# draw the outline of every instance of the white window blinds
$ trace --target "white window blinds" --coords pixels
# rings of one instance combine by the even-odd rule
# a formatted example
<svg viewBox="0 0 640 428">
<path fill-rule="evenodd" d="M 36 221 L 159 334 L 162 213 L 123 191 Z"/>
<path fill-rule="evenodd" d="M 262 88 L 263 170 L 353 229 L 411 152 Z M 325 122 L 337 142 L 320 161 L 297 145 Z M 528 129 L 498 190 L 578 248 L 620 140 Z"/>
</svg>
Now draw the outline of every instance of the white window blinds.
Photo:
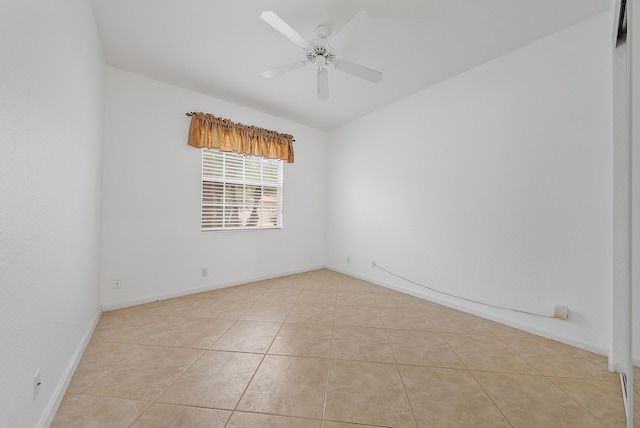
<svg viewBox="0 0 640 428">
<path fill-rule="evenodd" d="M 204 148 L 202 152 L 202 197 L 201 226 L 203 230 L 261 229 L 282 227 L 283 160 L 266 159 L 259 157 Z"/>
</svg>

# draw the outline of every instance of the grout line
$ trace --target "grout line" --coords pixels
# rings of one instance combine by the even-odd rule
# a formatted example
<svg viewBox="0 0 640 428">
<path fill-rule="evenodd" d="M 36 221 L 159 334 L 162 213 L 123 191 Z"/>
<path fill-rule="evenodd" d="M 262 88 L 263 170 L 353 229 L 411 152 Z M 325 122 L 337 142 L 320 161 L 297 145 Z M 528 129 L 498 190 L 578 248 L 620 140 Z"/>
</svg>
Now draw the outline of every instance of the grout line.
<svg viewBox="0 0 640 428">
<path fill-rule="evenodd" d="M 496 403 L 494 399 L 479 381 L 471 370 L 467 370 L 467 372 L 471 375 L 473 379 L 480 388 L 489 399 L 495 407 L 500 413 L 510 426 L 513 427 L 513 425 L 511 421 L 507 417 L 504 413 L 500 406 Z"/>
<path fill-rule="evenodd" d="M 262 356 L 261 360 L 246 386 L 243 391 L 235 405 L 233 411 L 234 412 L 238 411 L 238 406 L 242 400 L 246 393 L 253 380 L 260 369 L 274 342 L 277 337 L 284 326 L 284 322 L 293 308 L 293 304 L 284 319 L 280 324 L 280 326 L 278 330 L 274 336 L 265 352 Z M 229 419 L 230 420 L 233 415 L 233 412 Z M 228 420 L 225 426 L 228 424 Z"/>
<path fill-rule="evenodd" d="M 502 371 L 478 370 L 470 370 L 444 336 L 469 335 L 469 332 L 443 332 L 437 328 L 433 330 L 413 329 L 399 328 L 401 329 L 387 328 L 381 313 L 381 308 L 387 308 L 396 311 L 403 311 L 406 307 L 396 307 L 380 306 L 377 301 L 385 297 L 379 293 L 372 292 L 372 285 L 369 285 L 369 292 L 347 289 L 341 290 L 339 281 L 332 276 L 315 278 L 311 274 L 295 280 L 303 283 L 302 287 L 286 287 L 281 291 L 288 290 L 293 297 L 294 293 L 296 297 L 290 306 L 283 320 L 264 353 L 258 352 L 233 351 L 223 350 L 218 351 L 209 349 L 234 326 L 240 321 L 255 322 L 274 322 L 272 321 L 260 321 L 240 320 L 249 310 L 258 304 L 278 304 L 277 300 L 268 303 L 260 300 L 278 285 L 278 281 L 245 288 L 247 297 L 241 298 L 242 292 L 231 300 L 251 304 L 239 316 L 232 318 L 216 318 L 165 313 L 159 313 L 147 312 L 139 307 L 136 311 L 123 312 L 119 314 L 114 314 L 116 327 L 105 338 L 95 339 L 96 331 L 88 343 L 93 341 L 106 344 L 118 344 L 124 346 L 139 347 L 140 351 L 123 361 L 118 363 L 105 374 L 79 393 L 73 393 L 73 395 L 101 397 L 110 399 L 146 402 L 148 406 L 132 423 L 138 420 L 177 380 L 208 352 L 218 352 L 256 354 L 262 356 L 258 365 L 233 409 L 214 409 L 232 413 L 224 426 L 227 426 L 234 412 L 239 411 L 238 406 L 249 388 L 267 355 L 274 355 L 298 358 L 325 360 L 329 361 L 325 386 L 322 415 L 321 420 L 324 424 L 328 394 L 329 378 L 333 361 L 347 361 L 359 363 L 369 363 L 394 365 L 400 377 L 415 421 L 415 414 L 408 395 L 406 386 L 400 370 L 400 366 L 409 366 L 464 371 L 472 375 L 475 381 L 510 425 L 511 423 L 475 376 L 476 373 L 509 374 L 533 377 L 543 377 L 558 390 L 599 422 L 600 420 L 597 416 L 552 381 L 552 378 L 593 381 L 611 383 L 606 379 L 594 379 L 582 377 L 550 376 L 545 375 L 529 362 L 528 354 L 513 347 L 513 340 L 533 340 L 550 341 L 554 340 L 541 337 L 525 338 L 514 338 L 507 336 L 500 336 L 488 329 L 488 335 L 479 335 L 485 337 L 495 337 L 502 344 L 511 350 L 529 366 L 535 369 L 536 374 L 524 373 L 514 373 Z M 165 388 L 152 401 L 138 400 L 131 400 L 126 398 L 89 394 L 83 392 L 88 390 L 96 384 L 120 369 L 147 349 L 154 347 L 200 351 L 196 358 Z M 318 283 L 325 282 L 329 284 L 336 283 L 334 308 L 331 325 L 331 337 L 328 357 L 306 356 L 283 354 L 269 354 L 288 317 L 296 304 L 318 305 L 324 303 L 298 301 L 311 280 L 317 280 Z M 336 306 L 375 308 L 382 323 L 382 328 L 385 332 L 393 358 L 393 363 L 374 361 L 334 358 L 331 355 L 336 325 Z M 461 363 L 464 368 L 456 368 L 410 364 L 398 364 L 396 353 L 390 341 L 389 330 L 395 330 L 411 332 L 417 332 L 421 331 L 438 334 Z M 190 319 L 218 321 L 230 321 L 229 325 L 212 341 L 206 349 L 156 344 L 172 332 L 180 328 Z M 113 334 L 123 327 L 132 327 L 144 318 L 156 319 L 160 317 L 166 320 L 174 318 L 183 318 L 183 323 L 166 327 L 163 336 L 157 339 L 156 343 L 146 344 L 135 342 L 124 342 L 108 340 Z M 375 305 L 338 305 L 337 298 L 340 291 L 372 294 Z M 208 306 L 214 306 L 234 291 L 230 291 L 214 299 L 209 296 L 195 297 L 189 300 L 202 302 L 207 301 L 213 302 Z M 428 310 L 423 310 L 427 319 L 433 324 L 433 316 L 438 315 Z M 171 305 L 158 306 L 156 302 L 150 302 L 149 305 L 156 305 L 149 311 L 166 309 Z M 309 322 L 289 323 L 293 325 L 329 325 Z M 274 415 L 299 419 L 314 420 L 318 419 L 285 415 Z M 380 329 L 380 327 L 362 326 L 343 326 L 350 328 L 373 328 Z M 127 325 L 127 320 L 130 316 L 137 319 L 132 325 Z M 187 406 L 178 404 L 162 403 L 175 406 L 201 408 L 193 405 Z M 249 413 L 272 415 L 271 413 L 251 411 L 245 411 Z M 322 288 L 308 289 L 309 292 L 322 291 Z M 592 365 L 597 366 L 596 362 L 591 359 L 586 358 Z M 256 299 L 252 300 L 261 290 L 264 290 Z M 410 307 L 420 308 L 416 304 Z M 201 407 L 206 410 L 210 407 Z M 187 296 L 180 296 L 181 299 Z"/>
</svg>

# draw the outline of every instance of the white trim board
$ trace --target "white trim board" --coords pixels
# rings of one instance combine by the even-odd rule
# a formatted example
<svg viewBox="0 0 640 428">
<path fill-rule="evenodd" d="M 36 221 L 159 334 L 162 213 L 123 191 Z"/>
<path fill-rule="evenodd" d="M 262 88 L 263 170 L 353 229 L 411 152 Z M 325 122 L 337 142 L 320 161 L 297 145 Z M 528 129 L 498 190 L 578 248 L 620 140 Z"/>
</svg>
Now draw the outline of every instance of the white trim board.
<svg viewBox="0 0 640 428">
<path fill-rule="evenodd" d="M 154 294 L 139 298 L 124 300 L 113 303 L 103 305 L 103 311 L 109 311 L 153 302 L 173 298 L 180 297 L 203 292 L 221 289 L 253 282 L 266 280 L 294 274 L 307 272 L 325 268 L 325 266 L 317 266 L 284 272 L 279 274 L 253 277 L 240 280 L 222 283 L 214 286 L 208 286 L 189 289 L 176 292 Z"/>
<path fill-rule="evenodd" d="M 67 389 L 71 379 L 90 340 L 94 332 L 102 313 L 102 307 L 98 306 L 96 314 L 93 321 L 82 338 L 71 358 L 47 405 L 37 425 L 37 428 L 46 428 L 50 426 Z"/>
<path fill-rule="evenodd" d="M 604 356 L 608 355 L 609 350 L 593 344 L 573 339 L 574 338 L 559 335 L 547 330 L 534 328 L 501 317 L 478 308 L 458 303 L 453 299 L 445 299 L 422 292 L 416 291 L 372 278 L 348 272 L 332 266 L 328 266 L 325 268 L 341 273 L 361 279 L 372 283 L 378 285 L 420 298 L 424 300 L 439 304 L 503 324 L 546 338 L 557 341 Z M 558 322 L 564 322 L 559 319 Z"/>
</svg>

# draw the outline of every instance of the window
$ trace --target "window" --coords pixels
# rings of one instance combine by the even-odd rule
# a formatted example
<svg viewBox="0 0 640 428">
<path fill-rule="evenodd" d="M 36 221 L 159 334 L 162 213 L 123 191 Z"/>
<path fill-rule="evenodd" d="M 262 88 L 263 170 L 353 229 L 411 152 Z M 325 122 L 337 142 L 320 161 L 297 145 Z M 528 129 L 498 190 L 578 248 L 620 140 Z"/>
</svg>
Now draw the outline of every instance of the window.
<svg viewBox="0 0 640 428">
<path fill-rule="evenodd" d="M 215 149 L 202 148 L 202 199 L 201 224 L 202 230 L 224 230 L 282 228 L 283 160 L 267 159 L 255 156 L 222 151 Z"/>
</svg>

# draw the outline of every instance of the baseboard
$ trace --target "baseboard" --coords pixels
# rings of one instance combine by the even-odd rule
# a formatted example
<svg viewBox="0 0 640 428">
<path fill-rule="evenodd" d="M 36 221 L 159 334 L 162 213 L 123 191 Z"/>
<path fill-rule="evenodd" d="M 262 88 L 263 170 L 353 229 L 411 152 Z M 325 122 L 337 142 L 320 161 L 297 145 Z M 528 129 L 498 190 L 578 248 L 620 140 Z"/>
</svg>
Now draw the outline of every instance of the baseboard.
<svg viewBox="0 0 640 428">
<path fill-rule="evenodd" d="M 594 344 L 573 339 L 573 338 L 560 335 L 548 330 L 540 329 L 516 322 L 512 320 L 497 316 L 484 310 L 455 302 L 454 299 L 443 299 L 426 293 L 403 287 L 376 279 L 348 272 L 332 266 L 327 266 L 325 268 L 351 276 L 385 287 L 429 301 L 503 324 L 537 335 L 543 337 L 563 343 L 604 356 L 608 356 L 609 350 Z"/>
<path fill-rule="evenodd" d="M 240 280 L 222 283 L 215 285 L 183 290 L 176 292 L 154 294 L 138 298 L 124 300 L 111 303 L 103 303 L 102 307 L 104 311 L 114 310 L 167 299 L 185 296 L 202 292 L 210 291 L 248 283 L 276 278 L 283 276 L 307 272 L 319 269 L 326 268 L 322 265 L 288 271 L 276 274 L 245 278 Z"/>
<path fill-rule="evenodd" d="M 93 321 L 79 343 L 66 368 L 64 373 L 46 407 L 37 425 L 37 428 L 46 428 L 50 426 L 54 418 L 58 408 L 63 398 L 72 377 L 83 354 L 92 336 L 100 318 L 103 309 L 99 306 L 97 312 Z"/>
</svg>

